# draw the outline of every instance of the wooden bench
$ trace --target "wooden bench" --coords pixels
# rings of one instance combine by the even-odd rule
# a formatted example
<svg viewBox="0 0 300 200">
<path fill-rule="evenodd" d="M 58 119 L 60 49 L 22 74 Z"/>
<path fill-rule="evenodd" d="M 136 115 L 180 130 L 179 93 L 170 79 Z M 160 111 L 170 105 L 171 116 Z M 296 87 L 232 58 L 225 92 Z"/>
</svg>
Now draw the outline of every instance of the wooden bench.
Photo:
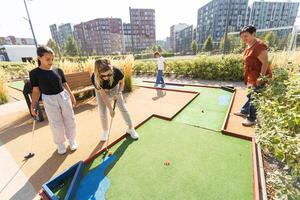
<svg viewBox="0 0 300 200">
<path fill-rule="evenodd" d="M 77 72 L 79 73 L 75 73 L 65 74 L 66 79 L 69 86 L 71 90 L 74 95 L 91 91 L 93 91 L 93 96 L 95 96 L 94 89 L 94 88 L 91 81 L 90 74 L 87 72 Z M 30 112 L 32 93 L 32 88 L 29 79 L 25 79 L 24 82 L 25 84 L 23 90 L 23 94 Z M 41 107 L 42 103 L 42 99 L 40 97 L 39 104 L 36 105 L 36 109 L 40 112 L 38 117 L 39 121 L 43 121 L 44 120 Z"/>
<path fill-rule="evenodd" d="M 90 74 L 87 72 L 79 72 L 77 73 L 65 74 L 66 79 L 69 86 L 73 94 L 78 94 L 83 92 L 94 91 L 94 88 L 92 84 Z"/>
</svg>

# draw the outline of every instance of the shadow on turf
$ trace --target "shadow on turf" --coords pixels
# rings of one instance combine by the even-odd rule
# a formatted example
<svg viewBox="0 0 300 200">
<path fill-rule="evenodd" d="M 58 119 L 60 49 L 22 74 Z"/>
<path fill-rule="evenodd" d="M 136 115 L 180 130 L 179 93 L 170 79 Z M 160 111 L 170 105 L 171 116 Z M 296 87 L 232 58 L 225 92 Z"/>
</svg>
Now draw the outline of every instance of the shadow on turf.
<svg viewBox="0 0 300 200">
<path fill-rule="evenodd" d="M 114 166 L 122 156 L 125 152 L 129 145 L 135 141 L 130 136 L 126 136 L 126 137 L 122 142 L 122 143 L 113 153 L 113 154 L 116 158 L 116 159 L 105 171 L 105 175 L 107 175 Z M 102 156 L 102 160 L 106 157 L 108 152 L 106 151 L 104 151 L 103 154 L 102 154 L 98 156 Z M 91 165 L 92 167 L 93 162 L 91 162 L 87 164 L 86 169 L 90 169 Z M 99 143 L 98 146 L 103 146 L 103 143 Z M 85 171 L 85 173 L 88 173 L 88 171 Z"/>
<path fill-rule="evenodd" d="M 117 163 L 121 157 L 122 157 L 129 145 L 133 143 L 136 140 L 133 140 L 130 136 L 126 136 L 125 140 L 122 143 L 113 153 L 113 154 L 116 158 L 116 160 L 110 165 L 108 167 L 105 171 L 105 175 L 109 174 L 109 173 Z"/>
</svg>

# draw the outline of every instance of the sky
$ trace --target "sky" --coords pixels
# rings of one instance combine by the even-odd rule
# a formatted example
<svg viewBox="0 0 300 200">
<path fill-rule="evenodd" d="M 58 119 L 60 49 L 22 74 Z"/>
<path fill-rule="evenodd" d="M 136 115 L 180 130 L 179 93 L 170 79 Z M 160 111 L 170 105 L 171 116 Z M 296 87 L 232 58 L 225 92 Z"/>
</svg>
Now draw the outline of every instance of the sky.
<svg viewBox="0 0 300 200">
<path fill-rule="evenodd" d="M 197 20 L 197 10 L 211 0 L 127 0 L 26 0 L 30 14 L 31 19 L 36 37 L 39 44 L 45 44 L 51 36 L 49 25 L 54 24 L 68 23 L 69 22 L 75 24 L 91 20 L 96 18 L 111 17 L 121 18 L 123 22 L 129 22 L 129 5 L 133 8 L 150 8 L 155 9 L 156 15 L 156 36 L 157 40 L 164 39 L 169 35 L 171 25 L 179 23 L 185 23 L 196 26 Z M 27 37 L 32 38 L 32 36 L 28 22 L 23 0 L 1 0 L 0 9 L 0 36 L 4 36 L 13 35 L 17 37 Z M 300 25 L 300 18 L 298 18 L 296 24 Z M 250 0 L 249 3 L 254 1 Z"/>
</svg>

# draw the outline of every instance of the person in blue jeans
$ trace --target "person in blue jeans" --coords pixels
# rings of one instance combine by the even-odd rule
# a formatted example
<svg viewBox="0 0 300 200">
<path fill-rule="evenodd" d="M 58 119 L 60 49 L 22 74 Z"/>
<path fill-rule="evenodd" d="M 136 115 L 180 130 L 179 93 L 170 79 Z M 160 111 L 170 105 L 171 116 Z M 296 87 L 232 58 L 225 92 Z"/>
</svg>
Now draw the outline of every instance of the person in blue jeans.
<svg viewBox="0 0 300 200">
<path fill-rule="evenodd" d="M 251 93 L 250 91 L 247 95 L 247 99 L 248 98 L 246 102 L 241 109 L 239 113 L 235 113 L 236 115 L 244 117 L 247 117 L 248 120 L 252 122 L 253 122 L 257 119 L 256 114 L 257 110 L 253 104 L 254 97 L 253 99 L 253 93 L 259 93 L 259 89 L 260 91 L 261 87 L 253 87 Z"/>
<path fill-rule="evenodd" d="M 158 69 L 156 81 L 154 87 L 158 87 L 158 86 L 160 83 L 162 87 L 165 87 L 165 84 L 163 76 L 164 76 L 163 73 L 165 65 L 165 61 L 163 57 L 161 56 L 159 52 L 155 52 L 154 55 L 154 56 L 157 60 L 157 67 Z"/>
<path fill-rule="evenodd" d="M 252 89 L 252 92 L 247 95 L 248 99 L 244 105 L 241 110 L 233 114 L 246 118 L 242 123 L 243 126 L 250 126 L 255 125 L 257 121 L 256 118 L 256 109 L 253 103 L 254 98 L 253 93 L 259 92 L 260 88 L 267 86 L 264 78 L 272 78 L 272 71 L 268 61 L 268 48 L 266 44 L 262 41 L 256 37 L 256 29 L 253 25 L 249 25 L 242 28 L 240 32 L 240 36 L 242 40 L 246 45 L 243 55 L 244 71 L 244 82 L 247 86 L 247 87 Z"/>
</svg>

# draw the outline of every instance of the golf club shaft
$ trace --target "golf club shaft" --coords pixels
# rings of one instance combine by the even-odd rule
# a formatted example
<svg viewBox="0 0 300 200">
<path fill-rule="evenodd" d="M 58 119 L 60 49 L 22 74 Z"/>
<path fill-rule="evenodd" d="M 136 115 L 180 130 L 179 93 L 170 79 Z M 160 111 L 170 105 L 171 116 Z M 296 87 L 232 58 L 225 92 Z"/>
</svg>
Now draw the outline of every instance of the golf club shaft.
<svg viewBox="0 0 300 200">
<path fill-rule="evenodd" d="M 112 116 L 110 123 L 109 129 L 107 142 L 106 145 L 106 151 L 108 151 L 108 147 L 109 143 L 110 134 L 112 126 L 114 116 L 113 118 Z M 115 109 L 117 100 L 114 100 L 113 108 L 113 112 Z"/>
<path fill-rule="evenodd" d="M 33 122 L 32 133 L 31 143 L 30 152 L 28 153 L 32 153 L 33 144 L 34 134 L 36 122 L 36 120 L 37 119 L 33 118 Z"/>
</svg>

